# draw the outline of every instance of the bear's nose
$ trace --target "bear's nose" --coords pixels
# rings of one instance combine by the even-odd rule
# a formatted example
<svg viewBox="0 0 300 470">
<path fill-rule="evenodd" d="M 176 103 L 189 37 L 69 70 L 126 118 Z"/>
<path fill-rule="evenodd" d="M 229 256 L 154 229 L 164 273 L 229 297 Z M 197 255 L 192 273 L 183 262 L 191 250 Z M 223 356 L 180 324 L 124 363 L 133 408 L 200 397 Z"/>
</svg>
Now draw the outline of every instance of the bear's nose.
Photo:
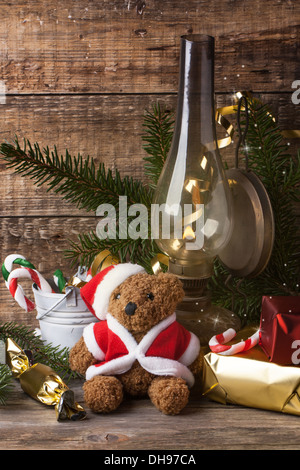
<svg viewBox="0 0 300 470">
<path fill-rule="evenodd" d="M 132 316 L 130 315 L 134 315 L 135 311 L 137 307 L 138 306 L 134 303 L 130 301 L 126 306 L 125 308 L 125 312 L 126 314 Z"/>
</svg>

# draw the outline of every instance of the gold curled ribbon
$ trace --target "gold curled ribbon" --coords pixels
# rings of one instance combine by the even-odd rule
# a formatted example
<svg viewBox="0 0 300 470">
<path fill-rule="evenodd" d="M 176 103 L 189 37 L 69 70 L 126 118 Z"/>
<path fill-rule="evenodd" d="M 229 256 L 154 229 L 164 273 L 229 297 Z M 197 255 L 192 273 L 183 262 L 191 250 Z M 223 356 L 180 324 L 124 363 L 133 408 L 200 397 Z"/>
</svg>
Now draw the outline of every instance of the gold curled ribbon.
<svg viewBox="0 0 300 470">
<path fill-rule="evenodd" d="M 91 266 L 91 274 L 93 278 L 97 273 L 100 267 L 100 271 L 101 271 L 107 267 L 112 265 L 119 264 L 119 260 L 116 256 L 112 255 L 108 249 L 106 249 L 99 253 L 95 258 Z"/>
<path fill-rule="evenodd" d="M 162 271 L 162 267 L 161 264 L 163 264 L 166 266 L 170 265 L 169 264 L 169 258 L 167 255 L 160 253 L 158 254 L 152 258 L 151 263 L 152 270 L 155 275 Z"/>
<path fill-rule="evenodd" d="M 216 109 L 215 118 L 216 122 L 224 128 L 228 135 L 227 137 L 217 140 L 219 149 L 227 147 L 232 141 L 232 138 L 234 134 L 234 126 L 223 116 L 234 114 L 237 112 L 237 104 L 233 104 L 235 105 L 221 107 Z M 300 130 L 282 130 L 281 135 L 285 138 L 290 138 L 288 139 L 296 138 L 300 138 Z M 250 92 L 236 92 L 235 97 L 237 101 L 243 96 L 246 96 L 259 103 L 261 101 L 251 96 Z M 276 119 L 271 115 L 273 114 L 268 113 L 275 123 Z M 244 110 L 244 106 L 241 106 L 241 109 Z"/>
<path fill-rule="evenodd" d="M 288 138 L 300 138 L 300 130 L 284 130 L 280 133 L 282 133 L 283 137 Z"/>
<path fill-rule="evenodd" d="M 227 147 L 232 141 L 232 140 L 234 133 L 234 128 L 232 124 L 223 116 L 227 115 L 232 114 L 237 111 L 233 108 L 238 106 L 228 106 L 226 107 L 217 108 L 216 112 L 215 117 L 216 122 L 222 126 L 225 130 L 227 132 L 228 136 L 221 139 L 218 139 L 217 144 L 218 142 L 218 147 L 219 149 Z"/>
</svg>

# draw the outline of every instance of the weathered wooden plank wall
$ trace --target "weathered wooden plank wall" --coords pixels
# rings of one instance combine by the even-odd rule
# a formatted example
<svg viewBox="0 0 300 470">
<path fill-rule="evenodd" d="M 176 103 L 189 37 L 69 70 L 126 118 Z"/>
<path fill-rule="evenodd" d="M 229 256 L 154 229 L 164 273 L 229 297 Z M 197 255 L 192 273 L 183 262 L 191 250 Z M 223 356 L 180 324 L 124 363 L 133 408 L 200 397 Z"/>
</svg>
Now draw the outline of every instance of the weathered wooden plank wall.
<svg viewBox="0 0 300 470">
<path fill-rule="evenodd" d="M 67 1 L 33 0 L 26 2 L 14 1 L 1 2 L 0 43 L 0 80 L 6 94 L 0 96 L 0 138 L 11 140 L 17 135 L 50 147 L 56 145 L 62 154 L 67 147 L 71 153 L 89 154 L 109 166 L 140 179 L 144 178 L 143 171 L 142 124 L 144 111 L 158 100 L 173 109 L 176 103 L 180 36 L 189 32 L 210 34 L 216 37 L 215 74 L 216 105 L 231 104 L 233 91 L 248 90 L 261 94 L 263 101 L 270 103 L 282 129 L 300 128 L 300 107 L 291 102 L 293 80 L 300 79 L 299 42 L 300 3 L 296 0 L 218 0 L 213 2 L 206 0 L 139 0 Z M 69 267 L 61 252 L 68 247 L 68 238 L 75 238 L 78 233 L 95 228 L 95 218 L 62 201 L 60 197 L 32 185 L 30 181 L 16 175 L 0 161 L 1 181 L 0 191 L 1 205 L 1 263 L 7 254 L 17 252 L 24 254 L 47 276 L 60 266 L 68 273 Z M 0 320 L 15 320 L 35 324 L 34 315 L 25 313 L 12 301 L 2 281 L 0 289 Z M 233 146 L 224 152 L 222 157 L 231 163 L 233 152 Z"/>
</svg>

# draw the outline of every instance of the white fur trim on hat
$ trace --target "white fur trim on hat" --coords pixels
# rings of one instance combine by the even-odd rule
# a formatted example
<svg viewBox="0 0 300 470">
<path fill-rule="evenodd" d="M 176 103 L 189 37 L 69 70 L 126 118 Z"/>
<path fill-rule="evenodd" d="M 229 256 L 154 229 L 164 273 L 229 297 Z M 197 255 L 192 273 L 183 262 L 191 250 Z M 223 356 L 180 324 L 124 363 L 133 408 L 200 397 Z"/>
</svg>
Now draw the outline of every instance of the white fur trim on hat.
<svg viewBox="0 0 300 470">
<path fill-rule="evenodd" d="M 141 273 L 146 273 L 144 268 L 136 264 L 126 263 L 114 265 L 114 268 L 109 271 L 108 272 L 98 286 L 95 292 L 93 306 L 96 316 L 100 319 L 105 319 L 106 315 L 108 312 L 108 306 L 111 293 L 121 284 L 128 278 L 133 275 Z"/>
</svg>

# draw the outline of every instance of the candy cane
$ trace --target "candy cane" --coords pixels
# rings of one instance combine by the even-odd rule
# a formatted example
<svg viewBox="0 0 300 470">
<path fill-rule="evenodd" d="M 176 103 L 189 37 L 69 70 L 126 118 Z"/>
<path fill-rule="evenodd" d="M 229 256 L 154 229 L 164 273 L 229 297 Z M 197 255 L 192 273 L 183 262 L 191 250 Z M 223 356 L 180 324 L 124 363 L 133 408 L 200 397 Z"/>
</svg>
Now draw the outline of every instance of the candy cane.
<svg viewBox="0 0 300 470">
<path fill-rule="evenodd" d="M 209 346 L 212 352 L 223 355 L 232 355 L 247 351 L 255 346 L 259 341 L 259 331 L 255 332 L 252 336 L 245 340 L 232 345 L 227 345 L 223 344 L 231 341 L 235 337 L 236 333 L 235 329 L 230 328 L 223 333 L 216 335 L 211 338 L 209 342 Z"/>
<path fill-rule="evenodd" d="M 66 279 L 65 279 L 61 270 L 59 269 L 57 269 L 54 273 L 53 278 L 54 276 L 54 281 L 58 288 L 61 293 L 65 287 L 66 283 Z"/>
<path fill-rule="evenodd" d="M 2 265 L 2 274 L 5 281 L 7 281 L 8 277 L 12 270 L 14 264 L 17 264 L 21 266 L 30 268 L 35 269 L 35 266 L 26 259 L 23 255 L 17 254 L 11 254 L 6 257 L 3 264 Z"/>
<path fill-rule="evenodd" d="M 93 275 L 92 277 L 92 272 L 91 267 L 90 267 L 87 272 L 86 278 L 85 281 L 88 282 L 92 279 Z"/>
<path fill-rule="evenodd" d="M 41 291 L 48 293 L 52 293 L 53 291 L 51 287 L 48 283 L 40 273 L 34 269 L 25 267 L 14 269 L 9 275 L 6 284 L 9 290 L 13 297 L 22 309 L 23 308 L 26 312 L 29 312 L 35 308 L 35 304 L 25 296 L 23 289 L 18 283 L 18 279 L 24 278 L 31 279 L 38 287 Z"/>
<path fill-rule="evenodd" d="M 10 291 L 17 302 L 24 310 L 29 311 L 33 310 L 35 308 L 35 304 L 26 297 L 21 286 L 18 285 L 17 278 L 31 278 L 38 286 L 38 287 L 46 292 L 52 292 L 52 289 L 45 279 L 36 271 L 35 266 L 22 255 L 15 253 L 7 256 L 5 259 L 1 269 L 6 286 Z M 19 265 L 23 267 L 13 270 L 14 265 Z"/>
<path fill-rule="evenodd" d="M 7 256 L 2 266 L 2 274 L 5 281 L 7 281 L 9 275 L 13 269 L 14 265 L 18 265 L 36 270 L 35 266 L 30 262 L 22 255 L 18 254 L 12 254 Z M 59 269 L 55 271 L 53 276 L 55 284 L 58 286 L 61 292 L 66 282 L 63 276 L 63 272 Z"/>
</svg>

